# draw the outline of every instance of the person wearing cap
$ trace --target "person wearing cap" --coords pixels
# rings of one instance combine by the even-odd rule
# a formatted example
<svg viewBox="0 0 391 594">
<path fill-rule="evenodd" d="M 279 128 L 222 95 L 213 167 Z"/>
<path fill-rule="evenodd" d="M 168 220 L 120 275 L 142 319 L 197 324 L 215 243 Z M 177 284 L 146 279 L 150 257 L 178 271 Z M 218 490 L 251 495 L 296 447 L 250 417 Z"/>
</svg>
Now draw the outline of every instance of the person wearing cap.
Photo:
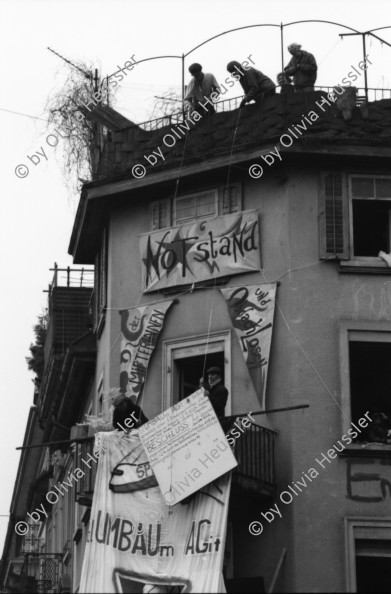
<svg viewBox="0 0 391 594">
<path fill-rule="evenodd" d="M 276 94 L 275 93 L 276 86 L 272 80 L 260 71 L 250 66 L 246 71 L 238 61 L 230 61 L 227 66 L 227 70 L 235 79 L 239 81 L 245 93 L 245 97 L 241 102 L 239 107 L 243 108 L 248 101 L 254 100 L 258 103 L 268 96 Z"/>
<path fill-rule="evenodd" d="M 216 92 L 220 93 L 220 89 L 214 75 L 210 73 L 203 73 L 201 64 L 195 63 L 189 66 L 189 71 L 192 75 L 192 78 L 187 88 L 187 91 L 185 97 L 185 104 L 202 115 L 205 114 L 205 110 L 197 105 L 201 103 L 207 107 L 210 113 L 215 113 L 215 108 L 210 103 L 206 102 L 206 98 L 210 98 L 211 93 Z"/>
<path fill-rule="evenodd" d="M 205 395 L 209 397 L 211 403 L 217 417 L 224 417 L 224 412 L 228 397 L 228 391 L 222 381 L 222 373 L 219 367 L 213 366 L 207 370 L 207 374 L 208 382 L 206 386 L 201 377 L 200 384 L 204 389 Z"/>
<path fill-rule="evenodd" d="M 288 76 L 293 76 L 294 88 L 296 92 L 301 91 L 313 91 L 315 82 L 317 77 L 317 62 L 312 54 L 301 49 L 301 44 L 293 43 L 288 46 L 288 50 L 292 56 L 291 60 L 284 69 L 285 74 Z"/>
</svg>

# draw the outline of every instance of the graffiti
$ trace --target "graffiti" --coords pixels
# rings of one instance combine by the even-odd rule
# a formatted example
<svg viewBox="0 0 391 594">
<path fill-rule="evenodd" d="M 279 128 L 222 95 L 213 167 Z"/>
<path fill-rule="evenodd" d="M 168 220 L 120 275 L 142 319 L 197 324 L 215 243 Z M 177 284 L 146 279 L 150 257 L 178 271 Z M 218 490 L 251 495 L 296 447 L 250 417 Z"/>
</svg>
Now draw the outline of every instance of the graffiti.
<svg viewBox="0 0 391 594">
<path fill-rule="evenodd" d="M 143 265 L 143 276 L 145 291 L 158 290 L 166 287 L 208 280 L 212 274 L 217 277 L 241 273 L 259 269 L 260 265 L 258 242 L 257 240 L 258 222 L 257 214 L 250 211 L 241 213 L 237 215 L 229 215 L 152 233 L 141 237 L 140 242 L 141 257 Z"/>
<path fill-rule="evenodd" d="M 353 459 L 347 461 L 347 498 L 355 501 L 368 502 L 377 502 L 385 500 L 388 496 L 391 500 L 391 459 L 371 460 Z"/>
</svg>

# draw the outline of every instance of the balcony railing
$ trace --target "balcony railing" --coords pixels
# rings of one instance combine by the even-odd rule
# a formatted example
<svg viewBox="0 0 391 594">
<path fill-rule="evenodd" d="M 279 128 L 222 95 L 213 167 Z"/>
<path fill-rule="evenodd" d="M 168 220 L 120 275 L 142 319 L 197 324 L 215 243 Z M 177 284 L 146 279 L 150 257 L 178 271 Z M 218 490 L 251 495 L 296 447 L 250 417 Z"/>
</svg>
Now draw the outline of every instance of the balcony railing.
<svg viewBox="0 0 391 594">
<path fill-rule="evenodd" d="M 180 124 L 184 121 L 184 117 L 182 109 L 172 114 L 137 124 L 130 127 L 139 127 L 148 132 L 156 131 L 162 128 Z M 245 95 L 240 96 L 220 101 L 215 103 L 215 108 L 218 113 L 232 111 L 238 108 Z M 391 99 L 391 89 L 375 88 L 368 88 L 368 101 L 371 102 L 386 99 Z M 357 99 L 356 104 L 358 106 L 365 102 L 365 89 L 356 87 L 357 89 Z M 315 86 L 313 90 L 328 93 L 332 92 L 334 87 L 330 86 Z M 276 86 L 277 92 L 280 87 Z"/>
<path fill-rule="evenodd" d="M 273 496 L 275 492 L 274 471 L 274 444 L 276 432 L 252 423 L 250 427 L 235 442 L 235 456 L 239 465 L 233 470 L 232 481 L 233 488 L 243 490 L 247 493 L 256 496 L 262 495 Z M 83 506 L 91 507 L 96 476 L 97 464 L 90 462 L 90 469 L 81 460 L 89 461 L 89 454 L 93 456 L 94 438 L 90 437 L 83 441 L 75 442 L 74 468 L 81 468 L 85 474 L 77 483 L 75 494 L 75 500 Z"/>
<path fill-rule="evenodd" d="M 235 445 L 235 456 L 238 462 L 238 466 L 233 470 L 232 479 L 232 483 L 233 489 L 237 488 L 255 496 L 264 495 L 269 496 L 273 496 L 275 492 L 274 465 L 274 444 L 276 432 L 258 425 L 251 423 L 251 427 L 247 428 L 240 438 L 237 438 Z"/>
</svg>

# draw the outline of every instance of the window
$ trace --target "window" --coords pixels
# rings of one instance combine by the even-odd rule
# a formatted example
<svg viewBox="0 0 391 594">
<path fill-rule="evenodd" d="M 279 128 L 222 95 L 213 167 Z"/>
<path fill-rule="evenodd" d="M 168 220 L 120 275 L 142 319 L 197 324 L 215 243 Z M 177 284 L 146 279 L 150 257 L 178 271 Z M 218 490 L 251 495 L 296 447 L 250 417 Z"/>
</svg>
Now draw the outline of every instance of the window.
<svg viewBox="0 0 391 594">
<path fill-rule="evenodd" d="M 107 305 L 107 232 L 106 228 L 103 232 L 100 248 L 96 256 L 95 263 L 94 288 L 93 304 L 94 316 L 94 329 L 99 335 L 103 327 L 105 315 L 105 309 Z"/>
<path fill-rule="evenodd" d="M 377 420 L 371 422 L 366 430 L 357 440 L 367 439 L 373 442 L 386 443 L 387 435 L 387 422 L 381 414 L 391 419 L 391 376 L 390 372 L 391 354 L 391 330 L 390 323 L 382 322 L 377 324 L 371 323 L 348 322 L 342 324 L 341 335 L 341 376 L 342 399 L 344 414 L 344 434 L 348 430 L 350 421 L 356 423 L 368 410 L 371 418 Z"/>
<path fill-rule="evenodd" d="M 170 199 L 163 199 L 161 200 L 153 201 L 150 205 L 150 230 L 152 231 L 165 228 L 171 226 L 171 208 Z"/>
<path fill-rule="evenodd" d="M 387 253 L 391 252 L 391 177 L 362 175 L 337 173 L 328 173 L 321 175 L 319 223 L 320 255 L 321 259 L 333 259 L 346 260 L 350 262 L 341 262 L 341 266 L 366 266 L 387 267 L 387 263 L 377 256 L 381 250 Z"/>
<path fill-rule="evenodd" d="M 210 190 L 204 192 L 176 198 L 174 205 L 175 211 L 175 225 L 183 224 L 191 222 L 201 218 L 206 218 L 214 216 L 218 214 L 217 207 L 217 198 L 218 194 L 217 190 Z"/>
<path fill-rule="evenodd" d="M 187 396 L 199 388 L 199 381 L 204 372 L 211 366 L 218 366 L 222 370 L 224 383 L 229 393 L 227 404 L 225 408 L 225 416 L 231 414 L 231 337 L 230 330 L 206 336 L 193 337 L 183 340 L 164 341 L 164 350 L 163 378 L 164 378 L 163 410 L 171 406 L 176 402 Z"/>
<path fill-rule="evenodd" d="M 150 231 L 153 231 L 170 227 L 173 225 L 180 225 L 193 222 L 200 219 L 240 212 L 242 209 L 242 186 L 241 182 L 236 182 L 231 184 L 222 186 L 191 194 L 176 197 L 173 205 L 174 215 L 172 219 L 172 213 L 171 200 L 168 198 L 154 201 L 150 203 L 149 217 L 150 223 Z"/>
<path fill-rule="evenodd" d="M 391 247 L 390 240 L 391 198 L 391 178 L 377 177 L 351 176 L 350 181 L 350 194 L 352 209 L 351 232 L 351 245 L 353 257 L 377 258 L 379 251 L 389 252 Z"/>
<path fill-rule="evenodd" d="M 387 593 L 391 591 L 391 574 L 390 570 L 391 560 L 391 518 L 386 517 L 380 518 L 345 518 L 346 559 L 347 581 L 347 592 L 378 593 Z"/>
</svg>

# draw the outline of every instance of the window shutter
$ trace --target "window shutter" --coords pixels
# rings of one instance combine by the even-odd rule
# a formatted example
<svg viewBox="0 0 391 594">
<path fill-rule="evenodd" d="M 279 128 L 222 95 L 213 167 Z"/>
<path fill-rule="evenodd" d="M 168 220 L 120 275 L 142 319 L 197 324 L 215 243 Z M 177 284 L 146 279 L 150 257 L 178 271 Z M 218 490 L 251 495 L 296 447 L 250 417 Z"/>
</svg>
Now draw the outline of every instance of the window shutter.
<svg viewBox="0 0 391 594">
<path fill-rule="evenodd" d="M 241 183 L 236 183 L 228 186 L 223 187 L 220 193 L 220 212 L 222 215 L 235 213 L 242 211 L 242 200 Z"/>
<path fill-rule="evenodd" d="M 349 219 L 348 200 L 346 180 L 346 176 L 341 173 L 322 173 L 320 181 L 319 204 L 319 231 L 320 259 L 349 259 Z"/>
<path fill-rule="evenodd" d="M 101 310 L 107 306 L 107 231 L 108 230 L 104 229 L 102 239 L 100 258 L 100 297 L 99 295 L 100 306 Z"/>
<path fill-rule="evenodd" d="M 157 230 L 171 226 L 171 216 L 170 199 L 163 199 L 161 200 L 153 201 L 150 205 L 150 227 L 151 231 Z"/>
</svg>

